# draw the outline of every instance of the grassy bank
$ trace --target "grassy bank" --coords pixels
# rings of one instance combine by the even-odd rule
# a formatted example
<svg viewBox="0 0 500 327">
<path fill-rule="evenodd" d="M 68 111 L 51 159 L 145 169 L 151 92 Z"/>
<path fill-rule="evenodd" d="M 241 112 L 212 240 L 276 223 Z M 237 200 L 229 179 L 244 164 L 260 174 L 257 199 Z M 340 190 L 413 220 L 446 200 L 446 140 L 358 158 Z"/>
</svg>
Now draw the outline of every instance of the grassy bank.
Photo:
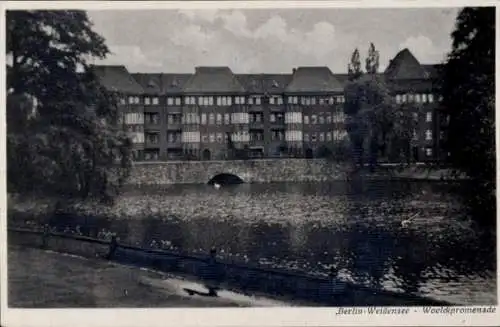
<svg viewBox="0 0 500 327">
<path fill-rule="evenodd" d="M 203 285 L 194 281 L 189 281 L 176 276 L 168 275 L 133 267 L 120 265 L 96 259 L 89 259 L 30 248 L 15 246 L 9 246 L 8 261 L 8 303 L 10 307 L 23 308 L 63 308 L 142 307 L 223 307 L 286 306 L 291 304 L 264 298 L 252 297 L 228 291 L 221 291 L 218 297 L 190 296 L 182 288 L 191 288 L 201 292 L 205 291 Z"/>
</svg>

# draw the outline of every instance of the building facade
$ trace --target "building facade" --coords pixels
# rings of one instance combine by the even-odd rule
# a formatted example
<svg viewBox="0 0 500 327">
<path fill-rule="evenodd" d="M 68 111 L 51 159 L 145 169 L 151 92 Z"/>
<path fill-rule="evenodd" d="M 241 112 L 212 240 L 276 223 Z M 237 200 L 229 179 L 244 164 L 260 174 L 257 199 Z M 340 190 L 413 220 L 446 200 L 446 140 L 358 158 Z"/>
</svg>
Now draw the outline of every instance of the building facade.
<svg viewBox="0 0 500 327">
<path fill-rule="evenodd" d="M 131 74 L 122 66 L 94 66 L 95 70 L 102 84 L 109 90 L 121 94 L 120 106 L 124 127 L 130 133 L 134 147 L 134 160 L 219 160 L 240 158 L 242 153 L 246 157 L 270 158 L 279 157 L 320 157 L 338 154 L 339 150 L 348 147 L 348 136 L 345 125 L 344 106 L 344 89 L 348 78 L 347 74 L 333 74 L 328 67 L 298 67 L 289 74 L 234 74 L 229 67 L 196 67 L 193 74 Z M 412 154 L 415 161 L 431 161 L 439 158 L 439 128 L 440 124 L 435 93 L 435 82 L 437 78 L 437 65 L 423 65 L 405 48 L 397 54 L 382 74 L 397 104 L 412 108 L 418 127 L 413 131 Z"/>
</svg>

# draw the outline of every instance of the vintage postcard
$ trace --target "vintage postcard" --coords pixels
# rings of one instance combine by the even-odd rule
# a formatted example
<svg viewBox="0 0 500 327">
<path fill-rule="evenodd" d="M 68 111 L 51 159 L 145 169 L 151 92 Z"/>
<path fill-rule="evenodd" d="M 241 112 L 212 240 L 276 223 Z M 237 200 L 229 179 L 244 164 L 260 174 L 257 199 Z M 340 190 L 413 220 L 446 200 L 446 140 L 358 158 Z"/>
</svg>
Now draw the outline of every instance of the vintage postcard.
<svg viewBox="0 0 500 327">
<path fill-rule="evenodd" d="M 6 2 L 1 3 L 1 107 L 6 109 L 2 126 L 1 187 L 1 318 L 1 326 L 168 326 L 493 325 L 498 324 L 497 221 L 496 45 L 497 9 L 493 1 L 268 2 L 264 1 L 207 2 Z"/>
</svg>

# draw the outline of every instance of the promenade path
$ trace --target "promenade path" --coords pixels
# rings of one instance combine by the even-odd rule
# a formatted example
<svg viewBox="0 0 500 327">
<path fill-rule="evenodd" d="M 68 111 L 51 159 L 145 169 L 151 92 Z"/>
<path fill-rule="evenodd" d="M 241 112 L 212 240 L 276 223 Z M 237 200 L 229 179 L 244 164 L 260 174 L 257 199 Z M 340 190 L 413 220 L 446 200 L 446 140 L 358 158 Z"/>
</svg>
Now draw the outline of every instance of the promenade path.
<svg viewBox="0 0 500 327">
<path fill-rule="evenodd" d="M 189 281 L 182 278 L 135 267 L 126 266 L 97 259 L 87 259 L 75 256 L 37 249 L 14 246 L 9 246 L 8 259 L 8 301 L 11 308 L 97 308 L 144 307 L 255 307 L 288 306 L 293 304 L 261 297 L 248 296 L 225 290 L 220 290 L 218 298 L 196 295 L 190 296 L 182 289 L 187 288 L 206 292 L 203 286 L 195 281 Z"/>
</svg>

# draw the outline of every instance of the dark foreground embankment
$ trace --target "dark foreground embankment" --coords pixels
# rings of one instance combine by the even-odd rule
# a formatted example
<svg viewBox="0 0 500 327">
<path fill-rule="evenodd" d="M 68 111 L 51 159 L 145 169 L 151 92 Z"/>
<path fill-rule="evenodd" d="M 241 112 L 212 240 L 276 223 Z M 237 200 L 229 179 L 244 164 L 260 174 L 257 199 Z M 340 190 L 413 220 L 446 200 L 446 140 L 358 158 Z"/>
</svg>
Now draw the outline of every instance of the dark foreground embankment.
<svg viewBox="0 0 500 327">
<path fill-rule="evenodd" d="M 313 303 L 317 305 L 336 306 L 370 306 L 447 305 L 447 303 L 409 295 L 386 291 L 372 289 L 331 278 L 312 276 L 260 267 L 234 262 L 210 262 L 207 256 L 199 256 L 156 250 L 148 250 L 121 244 L 114 247 L 108 241 L 98 240 L 80 236 L 57 234 L 43 234 L 39 232 L 15 230 L 9 230 L 8 239 L 9 245 L 14 245 L 31 248 L 41 247 L 55 251 L 79 255 L 83 257 L 109 259 L 115 262 L 136 266 L 152 268 L 159 271 L 173 273 L 178 276 L 188 276 L 219 285 L 224 289 L 235 290 L 244 294 L 267 294 L 272 297 L 293 299 L 295 303 Z M 98 271 L 94 277 L 99 278 Z"/>
</svg>

